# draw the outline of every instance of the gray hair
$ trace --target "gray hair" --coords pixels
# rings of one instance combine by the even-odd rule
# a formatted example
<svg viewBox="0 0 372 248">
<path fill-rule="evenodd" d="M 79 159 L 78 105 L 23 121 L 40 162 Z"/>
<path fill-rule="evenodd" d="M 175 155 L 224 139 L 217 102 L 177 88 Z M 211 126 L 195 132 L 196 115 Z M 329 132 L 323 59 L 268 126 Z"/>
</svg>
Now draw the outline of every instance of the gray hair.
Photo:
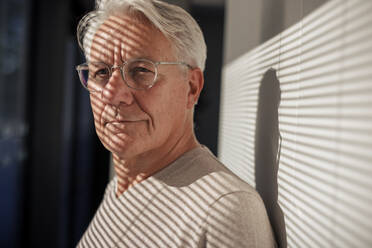
<svg viewBox="0 0 372 248">
<path fill-rule="evenodd" d="M 95 33 L 99 27 L 110 15 L 121 14 L 125 14 L 134 15 L 139 13 L 149 20 L 148 21 L 168 38 L 172 44 L 178 59 L 182 60 L 194 67 L 199 67 L 203 72 L 205 67 L 206 51 L 207 50 L 203 34 L 199 26 L 192 16 L 180 7 L 157 0 L 96 0 L 96 6 L 95 10 L 88 13 L 80 20 L 77 30 L 77 37 L 79 45 L 87 58 L 89 58 L 91 42 Z"/>
</svg>

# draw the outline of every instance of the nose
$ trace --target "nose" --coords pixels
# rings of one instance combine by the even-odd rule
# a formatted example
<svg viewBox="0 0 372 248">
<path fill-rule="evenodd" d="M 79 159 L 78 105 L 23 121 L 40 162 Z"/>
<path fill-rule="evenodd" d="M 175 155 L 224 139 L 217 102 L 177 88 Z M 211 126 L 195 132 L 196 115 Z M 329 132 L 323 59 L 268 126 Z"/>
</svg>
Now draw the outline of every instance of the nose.
<svg viewBox="0 0 372 248">
<path fill-rule="evenodd" d="M 133 89 L 129 88 L 123 79 L 120 68 L 114 66 L 112 74 L 109 80 L 103 89 L 102 88 L 101 96 L 105 103 L 110 104 L 115 106 L 119 106 L 119 104 L 131 105 L 132 104 L 134 100 L 133 93 Z"/>
</svg>

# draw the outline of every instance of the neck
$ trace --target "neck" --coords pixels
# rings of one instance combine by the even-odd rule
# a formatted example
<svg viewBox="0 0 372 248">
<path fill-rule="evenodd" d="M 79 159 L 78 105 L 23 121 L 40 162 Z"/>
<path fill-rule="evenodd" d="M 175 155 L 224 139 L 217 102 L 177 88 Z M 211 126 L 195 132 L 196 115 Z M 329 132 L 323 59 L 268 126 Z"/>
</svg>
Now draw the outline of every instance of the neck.
<svg viewBox="0 0 372 248">
<path fill-rule="evenodd" d="M 116 195 L 117 197 L 124 193 L 128 188 L 144 180 L 157 172 L 176 160 L 180 156 L 190 150 L 200 145 L 191 131 L 191 135 L 184 135 L 178 139 L 175 143 L 167 147 L 163 147 L 146 153 L 131 159 L 122 159 L 113 153 L 113 158 L 114 166 L 117 178 L 117 190 Z"/>
</svg>

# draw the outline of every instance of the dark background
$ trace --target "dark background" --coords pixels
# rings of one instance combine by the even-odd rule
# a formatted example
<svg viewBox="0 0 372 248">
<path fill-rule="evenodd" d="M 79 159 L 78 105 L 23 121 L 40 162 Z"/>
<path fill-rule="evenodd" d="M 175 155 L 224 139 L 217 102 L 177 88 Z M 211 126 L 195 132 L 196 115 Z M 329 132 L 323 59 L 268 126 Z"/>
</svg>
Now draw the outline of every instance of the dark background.
<svg viewBox="0 0 372 248">
<path fill-rule="evenodd" d="M 89 223 L 100 201 L 108 179 L 109 165 L 109 154 L 98 141 L 94 129 L 88 94 L 80 85 L 74 67 L 85 60 L 77 46 L 75 32 L 78 21 L 83 15 L 93 8 L 93 1 L 81 0 L 77 1 L 57 0 L 0 0 L 0 196 L 0 247 L 74 247 Z M 220 4 L 215 6 L 202 6 L 191 3 L 186 6 L 200 25 L 204 33 L 208 48 L 208 56 L 205 74 L 205 86 L 196 109 L 195 120 L 195 130 L 200 142 L 206 145 L 216 154 L 217 150 L 218 119 L 220 87 L 220 70 L 222 62 L 222 49 L 224 18 L 224 6 Z"/>
</svg>

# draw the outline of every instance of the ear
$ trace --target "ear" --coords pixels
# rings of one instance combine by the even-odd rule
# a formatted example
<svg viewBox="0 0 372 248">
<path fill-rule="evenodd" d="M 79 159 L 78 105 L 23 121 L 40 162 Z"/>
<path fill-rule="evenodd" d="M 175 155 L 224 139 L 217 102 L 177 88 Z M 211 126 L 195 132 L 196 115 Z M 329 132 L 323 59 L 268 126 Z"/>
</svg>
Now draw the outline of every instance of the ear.
<svg viewBox="0 0 372 248">
<path fill-rule="evenodd" d="M 187 106 L 190 109 L 194 107 L 194 106 L 197 102 L 201 91 L 204 85 L 204 78 L 203 73 L 200 68 L 192 68 L 194 69 L 190 69 L 188 78 L 189 88 Z"/>
</svg>

